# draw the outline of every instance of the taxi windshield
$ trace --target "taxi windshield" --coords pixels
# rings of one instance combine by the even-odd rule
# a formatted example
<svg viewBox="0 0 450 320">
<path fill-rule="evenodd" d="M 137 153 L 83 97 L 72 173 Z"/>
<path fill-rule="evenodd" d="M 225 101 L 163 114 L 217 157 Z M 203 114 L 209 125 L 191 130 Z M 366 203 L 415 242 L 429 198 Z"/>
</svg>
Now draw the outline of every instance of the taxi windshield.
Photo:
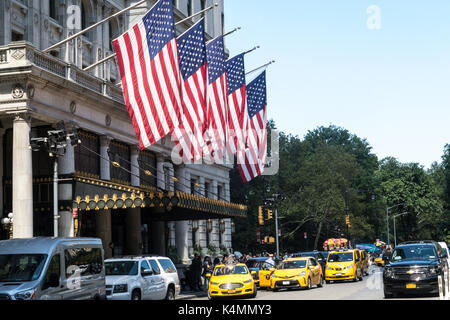
<svg viewBox="0 0 450 320">
<path fill-rule="evenodd" d="M 330 253 L 328 257 L 328 262 L 344 262 L 353 261 L 353 253 L 351 252 L 341 252 L 337 253 Z"/>
<path fill-rule="evenodd" d="M 278 268 L 279 269 L 298 269 L 305 268 L 306 266 L 306 260 L 299 260 L 297 261 L 285 261 L 280 264 Z"/>
<path fill-rule="evenodd" d="M 239 275 L 248 274 L 248 269 L 244 266 L 224 266 L 222 267 L 217 267 L 214 272 L 214 276 L 234 275 Z"/>
</svg>

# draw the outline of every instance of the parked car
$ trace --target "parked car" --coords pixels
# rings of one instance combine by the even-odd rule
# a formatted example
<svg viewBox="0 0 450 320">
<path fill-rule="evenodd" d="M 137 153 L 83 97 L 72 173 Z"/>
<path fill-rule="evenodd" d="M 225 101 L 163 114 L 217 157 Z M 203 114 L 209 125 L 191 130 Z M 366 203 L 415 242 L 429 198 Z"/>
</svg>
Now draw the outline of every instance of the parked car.
<svg viewBox="0 0 450 320">
<path fill-rule="evenodd" d="M 253 298 L 257 296 L 257 288 L 252 275 L 255 271 L 251 272 L 245 264 L 241 263 L 239 263 L 232 265 L 225 265 L 223 264 L 215 266 L 212 274 L 205 275 L 209 278 L 208 289 L 208 297 L 210 300 L 223 297 L 237 297 L 241 298 L 246 296 Z"/>
<path fill-rule="evenodd" d="M 150 264 L 154 273 L 161 276 L 164 280 L 166 293 L 165 298 L 167 300 L 174 300 L 180 293 L 181 286 L 179 277 L 175 266 L 171 259 L 167 257 L 155 255 L 147 256 L 148 261 Z"/>
<path fill-rule="evenodd" d="M 146 257 L 138 257 L 128 256 L 126 257 L 118 257 L 105 260 L 106 280 L 106 299 L 111 300 L 163 300 L 166 296 L 166 287 L 164 279 L 161 275 L 155 272 L 150 263 Z"/>
<path fill-rule="evenodd" d="M 93 238 L 67 238 L 37 237 L 35 238 L 5 240 L 0 242 L 0 300 L 61 300 L 104 299 L 106 295 L 105 290 L 105 280 L 104 253 L 101 240 Z"/>
<path fill-rule="evenodd" d="M 444 251 L 447 253 L 447 271 L 448 269 L 446 280 L 447 278 L 447 292 L 450 292 L 450 250 L 446 242 L 439 242 L 439 243 Z"/>
<path fill-rule="evenodd" d="M 357 281 L 363 279 L 363 272 L 361 266 L 361 258 L 358 249 L 350 249 L 349 250 L 333 251 L 329 254 L 326 267 L 325 277 L 326 283 L 330 283 L 330 281 L 343 280 L 350 280 Z"/>
<path fill-rule="evenodd" d="M 448 266 L 447 262 L 448 258 L 447 252 L 443 249 L 439 243 L 432 241 L 417 241 L 415 242 L 408 242 L 402 243 L 396 246 L 392 254 L 390 261 L 386 264 L 383 274 L 384 294 L 385 298 L 389 298 L 394 296 L 399 293 L 410 293 L 423 292 L 439 294 L 439 277 L 441 279 L 444 289 L 448 281 L 445 276 L 448 272 Z"/>
<path fill-rule="evenodd" d="M 251 272 L 256 271 L 253 274 L 254 279 L 257 286 L 259 287 L 260 281 L 260 271 L 265 269 L 265 265 L 264 267 L 265 261 L 269 258 L 267 257 L 255 257 L 247 260 L 246 263 L 247 266 L 250 271 Z"/>
<path fill-rule="evenodd" d="M 274 291 L 284 288 L 290 289 L 291 288 L 303 288 L 310 289 L 314 285 L 321 287 L 323 286 L 324 278 L 321 266 L 314 257 L 297 257 L 295 258 L 289 258 L 281 262 L 271 276 L 271 289 Z"/>
<path fill-rule="evenodd" d="M 319 251 L 310 251 L 306 252 L 298 252 L 293 254 L 292 257 L 311 257 L 315 258 L 317 262 L 321 265 L 323 275 L 324 274 L 325 274 L 326 259 L 324 255 Z"/>
</svg>

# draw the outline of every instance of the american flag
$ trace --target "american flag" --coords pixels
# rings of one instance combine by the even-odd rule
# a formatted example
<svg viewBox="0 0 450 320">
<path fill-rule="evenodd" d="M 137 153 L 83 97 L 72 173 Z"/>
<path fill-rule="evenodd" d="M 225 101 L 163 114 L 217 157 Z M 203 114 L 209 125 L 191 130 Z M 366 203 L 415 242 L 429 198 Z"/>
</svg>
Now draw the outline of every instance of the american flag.
<svg viewBox="0 0 450 320">
<path fill-rule="evenodd" d="M 245 73 L 244 60 L 244 53 L 243 53 L 227 61 L 226 65 L 227 69 L 228 99 L 228 116 L 229 140 L 227 145 L 231 154 L 235 154 L 239 151 L 245 149 L 245 135 L 247 127 L 246 95 Z"/>
<path fill-rule="evenodd" d="M 266 160 L 267 148 L 267 122 L 266 107 L 267 103 L 266 90 L 266 72 L 264 71 L 250 83 L 247 86 L 247 95 L 248 125 L 248 131 L 246 141 L 246 150 L 238 153 L 238 167 L 242 180 L 246 183 L 258 176 L 263 172 Z"/>
<path fill-rule="evenodd" d="M 181 80 L 179 68 L 178 54 L 174 22 L 172 0 L 160 0 L 150 9 L 140 21 L 119 37 L 113 41 L 116 53 L 122 81 L 125 103 L 133 124 L 141 149 L 149 147 L 174 130 L 179 125 L 181 103 L 180 94 L 180 86 Z"/>
<path fill-rule="evenodd" d="M 206 154 L 209 152 L 210 159 L 219 162 L 223 161 L 226 151 L 226 141 L 228 128 L 227 123 L 227 85 L 225 59 L 223 36 L 219 36 L 206 44 L 206 51 L 208 74 L 207 105 L 208 122 L 207 126 L 208 140 L 208 148 L 204 150 Z"/>
<path fill-rule="evenodd" d="M 180 125 L 174 132 L 176 143 L 179 149 L 183 151 L 182 155 L 184 162 L 195 161 L 201 158 L 204 143 L 203 138 L 203 128 L 206 112 L 207 67 L 206 60 L 206 50 L 204 32 L 204 19 L 202 19 L 177 38 L 181 74 L 183 81 L 181 85 L 183 114 L 182 112 Z"/>
</svg>

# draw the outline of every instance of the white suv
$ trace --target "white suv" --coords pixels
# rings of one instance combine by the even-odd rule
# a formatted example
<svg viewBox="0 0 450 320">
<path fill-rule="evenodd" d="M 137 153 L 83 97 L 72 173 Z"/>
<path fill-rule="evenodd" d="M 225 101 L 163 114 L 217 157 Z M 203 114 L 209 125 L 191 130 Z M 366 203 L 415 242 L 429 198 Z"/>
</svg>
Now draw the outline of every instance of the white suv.
<svg viewBox="0 0 450 320">
<path fill-rule="evenodd" d="M 165 286 L 165 300 L 174 300 L 180 293 L 180 282 L 176 267 L 173 263 L 170 258 L 156 255 L 150 255 L 146 257 L 153 270 L 154 274 L 161 276 L 164 280 Z"/>
<path fill-rule="evenodd" d="M 165 298 L 167 293 L 165 281 L 163 277 L 156 271 L 151 262 L 145 257 L 120 257 L 120 258 L 105 259 L 106 283 L 106 298 L 109 300 L 139 300 L 143 299 L 156 300 L 161 300 Z"/>
</svg>

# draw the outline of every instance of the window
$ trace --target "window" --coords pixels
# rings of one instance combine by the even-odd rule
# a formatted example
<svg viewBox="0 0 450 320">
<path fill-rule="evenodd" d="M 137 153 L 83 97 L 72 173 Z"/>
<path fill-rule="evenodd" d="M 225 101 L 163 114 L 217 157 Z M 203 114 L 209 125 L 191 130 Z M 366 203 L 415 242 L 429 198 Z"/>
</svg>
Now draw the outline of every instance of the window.
<svg viewBox="0 0 450 320">
<path fill-rule="evenodd" d="M 52 274 L 56 274 L 59 280 L 61 275 L 60 264 L 60 255 L 56 253 L 51 259 L 47 272 L 45 276 L 45 280 L 42 289 L 43 290 L 47 289 L 49 287 L 48 284 L 50 282 Z"/>
<path fill-rule="evenodd" d="M 60 1 L 54 0 L 50 0 L 49 3 L 49 14 L 50 18 L 55 19 L 53 20 L 58 20 L 58 2 Z"/>
<path fill-rule="evenodd" d="M 95 178 L 100 178 L 100 158 L 97 154 L 99 153 L 100 144 L 100 140 L 98 136 L 82 130 L 77 131 L 80 140 L 82 144 L 74 148 L 75 165 L 75 169 L 78 174 L 88 177 Z"/>
<path fill-rule="evenodd" d="M 146 261 L 144 259 L 141 263 L 141 273 L 142 275 L 144 271 L 148 269 L 150 269 L 150 267 Z"/>
<path fill-rule="evenodd" d="M 0 282 L 21 282 L 32 281 L 38 279 L 42 271 L 44 265 L 47 260 L 47 255 L 41 254 L 8 254 L 6 255 L 0 255 Z"/>
<path fill-rule="evenodd" d="M 107 276 L 110 275 L 137 275 L 138 273 L 138 262 L 136 261 L 113 261 L 109 262 L 105 262 L 105 273 Z"/>
<path fill-rule="evenodd" d="M 306 260 L 295 260 L 291 261 L 288 261 L 282 262 L 278 268 L 279 269 L 299 269 L 306 268 Z"/>
<path fill-rule="evenodd" d="M 317 264 L 315 260 L 316 259 L 311 259 L 313 258 L 309 259 L 309 265 L 312 266 L 316 266 Z"/>
<path fill-rule="evenodd" d="M 20 33 L 13 31 L 12 30 L 11 37 L 11 41 L 20 41 L 24 40 L 24 35 Z"/>
<path fill-rule="evenodd" d="M 209 185 L 209 183 L 205 183 L 205 197 L 208 198 L 209 198 L 210 183 Z"/>
<path fill-rule="evenodd" d="M 191 16 L 193 13 L 193 5 L 192 0 L 188 0 L 188 5 L 187 3 L 188 7 L 188 16 Z"/>
<path fill-rule="evenodd" d="M 151 269 L 152 269 L 154 274 L 156 275 L 160 274 L 160 270 L 155 260 L 151 259 L 150 261 L 149 259 L 150 266 L 151 264 Z"/>
<path fill-rule="evenodd" d="M 140 169 L 140 186 L 156 186 L 156 158 L 154 153 L 147 151 L 141 151 L 139 155 L 138 161 Z"/>
<path fill-rule="evenodd" d="M 158 259 L 158 261 L 162 268 L 164 272 L 169 273 L 175 273 L 177 272 L 176 268 L 172 262 L 171 260 L 167 259 Z"/>
<path fill-rule="evenodd" d="M 118 183 L 123 184 L 129 185 L 131 177 L 129 172 L 131 171 L 130 156 L 130 150 L 129 146 L 123 143 L 116 141 L 111 141 L 109 149 L 109 156 L 111 161 L 116 162 L 121 165 L 118 167 L 115 165 L 111 164 L 110 168 L 111 176 L 111 181 Z"/>
<path fill-rule="evenodd" d="M 100 248 L 72 248 L 70 249 L 66 249 L 64 253 L 65 257 L 66 274 L 66 278 L 78 275 L 81 276 L 85 276 L 99 274 L 101 273 L 103 265 L 102 264 L 102 256 Z"/>
<path fill-rule="evenodd" d="M 200 1 L 201 9 L 202 10 L 204 10 L 206 7 L 206 0 L 202 0 Z M 203 15 L 204 17 L 204 14 Z"/>
</svg>

